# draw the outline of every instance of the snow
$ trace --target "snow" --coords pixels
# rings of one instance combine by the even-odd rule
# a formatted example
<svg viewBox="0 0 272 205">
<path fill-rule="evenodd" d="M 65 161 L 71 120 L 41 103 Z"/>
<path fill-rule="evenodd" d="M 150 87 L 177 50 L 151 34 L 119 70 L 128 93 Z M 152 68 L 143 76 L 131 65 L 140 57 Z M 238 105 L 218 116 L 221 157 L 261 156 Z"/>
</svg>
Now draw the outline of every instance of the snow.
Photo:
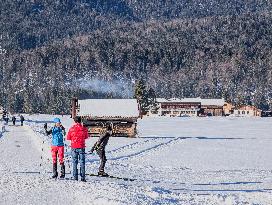
<svg viewBox="0 0 272 205">
<path fill-rule="evenodd" d="M 139 115 L 138 104 L 136 99 L 88 99 L 86 100 L 79 100 L 78 103 L 80 107 L 78 115 L 82 116 L 103 117 L 108 116 L 115 117 L 119 116 L 124 117 L 138 117 Z"/>
<path fill-rule="evenodd" d="M 21 127 L 7 126 L 8 131 L 0 139 L 0 150 L 1 154 L 0 163 L 0 204 L 40 204 L 189 204 L 268 204 L 272 204 L 272 140 L 270 132 L 272 118 L 234 118 L 230 117 L 192 118 L 145 118 L 138 121 L 138 137 L 133 139 L 127 138 L 111 138 L 107 147 L 106 154 L 108 159 L 105 170 L 113 176 L 124 177 L 137 180 L 131 181 L 87 176 L 87 183 L 69 180 L 57 181 L 49 179 L 52 165 L 49 146 L 51 139 L 44 135 L 43 124 L 46 122 L 53 126 L 52 119 L 57 116 L 44 115 L 24 116 L 27 120 L 27 126 Z M 99 165 L 99 159 L 97 155 L 86 154 L 86 173 L 96 173 Z M 66 142 L 66 167 L 67 177 L 71 177 L 71 159 L 69 149 L 69 142 Z M 73 124 L 72 120 L 67 116 L 59 116 L 67 130 Z M 97 138 L 89 138 L 87 142 L 86 152 L 90 150 Z"/>
<path fill-rule="evenodd" d="M 225 100 L 223 99 L 201 99 L 201 104 L 203 105 L 210 106 L 208 105 L 220 106 L 224 106 L 225 102 Z"/>
<path fill-rule="evenodd" d="M 0 120 L 0 139 L 5 131 L 5 126 L 6 128 L 5 124 L 7 124 L 2 120 Z"/>
</svg>

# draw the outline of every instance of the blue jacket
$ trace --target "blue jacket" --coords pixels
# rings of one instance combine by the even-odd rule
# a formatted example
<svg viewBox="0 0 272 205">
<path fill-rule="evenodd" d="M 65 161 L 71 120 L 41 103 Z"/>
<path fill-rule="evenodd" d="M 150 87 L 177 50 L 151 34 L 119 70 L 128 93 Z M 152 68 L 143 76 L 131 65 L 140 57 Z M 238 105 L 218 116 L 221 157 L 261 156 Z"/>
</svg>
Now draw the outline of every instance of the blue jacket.
<svg viewBox="0 0 272 205">
<path fill-rule="evenodd" d="M 51 130 L 47 131 L 46 130 L 47 135 L 53 134 L 52 135 L 52 146 L 64 146 L 63 137 L 64 139 L 63 132 L 65 133 L 65 128 L 63 126 L 59 127 L 54 126 Z"/>
</svg>

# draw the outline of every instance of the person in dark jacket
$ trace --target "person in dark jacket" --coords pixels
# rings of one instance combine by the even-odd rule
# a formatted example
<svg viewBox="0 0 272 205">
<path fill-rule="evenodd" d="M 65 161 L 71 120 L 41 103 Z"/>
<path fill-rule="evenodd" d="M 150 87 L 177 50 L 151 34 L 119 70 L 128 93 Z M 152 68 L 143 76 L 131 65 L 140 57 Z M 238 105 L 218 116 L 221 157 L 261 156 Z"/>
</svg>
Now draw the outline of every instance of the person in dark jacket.
<svg viewBox="0 0 272 205">
<path fill-rule="evenodd" d="M 98 175 L 101 176 L 110 176 L 104 171 L 105 165 L 107 160 L 105 152 L 105 148 L 108 143 L 109 139 L 112 135 L 112 126 L 110 125 L 107 126 L 107 131 L 102 135 L 101 135 L 96 143 L 95 143 L 90 152 L 92 154 L 95 149 L 97 153 L 100 158 L 100 165 Z"/>
<path fill-rule="evenodd" d="M 13 125 L 15 125 L 16 119 L 16 117 L 14 115 L 12 118 Z"/>
<path fill-rule="evenodd" d="M 57 157 L 59 157 L 59 161 L 61 168 L 61 173 L 60 178 L 64 178 L 65 176 L 64 154 L 64 143 L 63 139 L 65 134 L 65 128 L 63 127 L 59 118 L 55 118 L 54 120 L 55 126 L 48 131 L 47 128 L 47 122 L 44 126 L 45 131 L 47 135 L 53 134 L 52 135 L 52 142 L 51 149 L 53 164 L 53 174 L 52 178 L 56 178 L 58 177 L 57 166 Z"/>
<path fill-rule="evenodd" d="M 20 118 L 21 126 L 23 126 L 23 123 L 25 119 L 24 119 L 23 115 L 20 115 Z"/>
<path fill-rule="evenodd" d="M 86 182 L 85 175 L 85 141 L 88 137 L 88 129 L 82 125 L 81 121 L 82 121 L 80 116 L 76 116 L 74 119 L 75 124 L 70 128 L 68 133 L 67 136 L 67 140 L 71 140 L 71 148 L 73 163 L 73 176 L 74 180 L 78 180 L 78 168 L 77 170 L 78 161 L 80 161 L 80 171 L 81 181 Z"/>
<path fill-rule="evenodd" d="M 7 115 L 5 118 L 6 125 L 8 125 L 9 120 L 9 116 Z"/>
</svg>

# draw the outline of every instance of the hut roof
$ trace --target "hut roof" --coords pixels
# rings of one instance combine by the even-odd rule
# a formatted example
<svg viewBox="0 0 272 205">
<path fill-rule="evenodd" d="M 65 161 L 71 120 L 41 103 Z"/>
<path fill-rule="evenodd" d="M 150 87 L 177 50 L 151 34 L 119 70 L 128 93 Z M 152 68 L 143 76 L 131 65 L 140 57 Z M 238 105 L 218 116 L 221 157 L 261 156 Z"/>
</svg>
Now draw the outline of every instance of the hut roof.
<svg viewBox="0 0 272 205">
<path fill-rule="evenodd" d="M 136 99 L 88 99 L 84 100 L 79 100 L 78 102 L 79 106 L 79 110 L 78 115 L 82 116 L 97 117 L 112 117 L 125 118 L 138 117 L 139 113 L 138 104 Z"/>
</svg>

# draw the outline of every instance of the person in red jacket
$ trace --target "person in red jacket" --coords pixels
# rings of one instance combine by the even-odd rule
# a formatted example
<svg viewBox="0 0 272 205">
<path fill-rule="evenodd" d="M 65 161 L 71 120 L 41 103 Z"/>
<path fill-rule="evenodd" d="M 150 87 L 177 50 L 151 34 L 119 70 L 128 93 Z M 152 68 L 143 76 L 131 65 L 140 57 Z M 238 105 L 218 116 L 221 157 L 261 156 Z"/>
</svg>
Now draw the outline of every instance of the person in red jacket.
<svg viewBox="0 0 272 205">
<path fill-rule="evenodd" d="M 81 122 L 81 117 L 77 116 L 74 119 L 75 123 L 69 130 L 67 137 L 67 140 L 71 140 L 71 148 L 73 163 L 73 176 L 75 180 L 78 180 L 78 168 L 77 170 L 78 161 L 80 161 L 80 171 L 81 181 L 86 181 L 85 176 L 85 141 L 88 137 L 88 132 L 87 128 L 82 125 Z"/>
</svg>

